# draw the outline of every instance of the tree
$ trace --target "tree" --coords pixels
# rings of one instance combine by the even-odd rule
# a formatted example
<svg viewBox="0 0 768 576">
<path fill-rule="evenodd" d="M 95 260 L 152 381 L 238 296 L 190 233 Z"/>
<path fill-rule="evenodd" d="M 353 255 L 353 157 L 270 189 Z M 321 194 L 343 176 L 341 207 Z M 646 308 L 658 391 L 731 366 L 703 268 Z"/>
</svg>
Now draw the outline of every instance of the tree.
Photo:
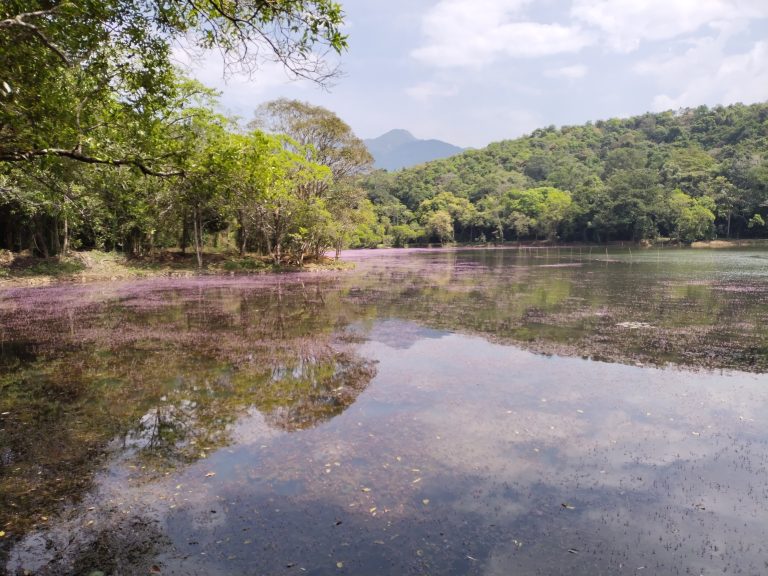
<svg viewBox="0 0 768 576">
<path fill-rule="evenodd" d="M 87 0 L 79 3 L 66 0 L 11 0 L 0 5 L 0 60 L 4 65 L 0 77 L 0 161 L 13 162 L 53 156 L 94 164 L 136 167 L 145 174 L 165 175 L 179 172 L 163 152 L 145 148 L 143 134 L 133 125 L 165 120 L 162 113 L 176 93 L 171 55 L 172 42 L 181 39 L 200 49 L 218 48 L 229 68 L 252 73 L 266 58 L 279 61 L 292 73 L 324 84 L 334 75 L 334 68 L 316 53 L 341 52 L 346 46 L 346 37 L 339 31 L 344 18 L 340 6 L 331 0 L 255 0 L 251 2 L 207 0 Z M 118 144 L 110 140 L 111 128 L 123 132 Z"/>
<path fill-rule="evenodd" d="M 436 238 L 442 244 L 453 240 L 453 219 L 450 214 L 445 210 L 438 210 L 428 213 L 424 218 L 423 225 L 426 235 L 430 238 Z"/>
<path fill-rule="evenodd" d="M 474 205 L 466 198 L 460 198 L 449 192 L 441 192 L 433 198 L 422 202 L 418 212 L 423 221 L 429 220 L 429 214 L 435 212 L 444 212 L 450 215 L 452 226 L 452 230 L 450 236 L 451 239 L 459 235 L 462 231 L 469 230 L 479 222 L 479 217 L 478 212 Z"/>
<path fill-rule="evenodd" d="M 372 167 L 373 159 L 363 142 L 354 134 L 349 126 L 330 110 L 304 102 L 282 98 L 262 104 L 256 111 L 256 117 L 251 123 L 251 127 L 265 129 L 273 133 L 286 134 L 300 146 L 297 150 L 307 155 L 308 159 L 329 167 L 335 182 L 369 172 Z"/>
<path fill-rule="evenodd" d="M 673 225 L 674 237 L 683 242 L 691 242 L 711 237 L 714 231 L 715 211 L 715 204 L 713 200 L 707 197 L 693 198 L 678 189 L 672 195 L 669 201 L 673 218 Z"/>
<path fill-rule="evenodd" d="M 335 246 L 337 254 L 348 238 L 356 217 L 353 213 L 358 210 L 365 198 L 364 190 L 357 184 L 357 177 L 370 171 L 373 160 L 365 145 L 353 132 L 349 126 L 330 110 L 295 100 L 281 99 L 262 104 L 258 109 L 255 118 L 249 125 L 253 128 L 263 128 L 275 133 L 286 134 L 290 139 L 285 141 L 288 150 L 305 157 L 306 161 L 328 167 L 331 178 L 305 180 L 295 192 L 306 202 L 321 202 L 333 224 L 325 228 L 326 235 L 314 236 L 312 244 L 315 257 L 320 257 L 327 247 Z"/>
<path fill-rule="evenodd" d="M 558 235 L 558 228 L 570 217 L 572 208 L 572 199 L 570 193 L 554 188 L 543 188 L 544 198 L 538 217 L 538 222 L 540 230 L 548 240 L 555 240 Z"/>
</svg>

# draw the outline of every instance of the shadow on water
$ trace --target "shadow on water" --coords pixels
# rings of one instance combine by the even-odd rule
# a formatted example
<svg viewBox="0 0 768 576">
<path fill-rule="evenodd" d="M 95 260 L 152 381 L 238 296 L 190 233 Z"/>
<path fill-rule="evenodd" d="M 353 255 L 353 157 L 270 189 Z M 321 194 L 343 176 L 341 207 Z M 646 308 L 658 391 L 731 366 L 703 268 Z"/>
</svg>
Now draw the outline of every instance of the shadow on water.
<svg viewBox="0 0 768 576">
<path fill-rule="evenodd" d="M 355 274 L 222 280 L 212 279 L 7 291 L 0 300 L 0 548 L 4 567 L 10 574 L 292 574 L 494 574 L 761 573 L 768 569 L 768 494 L 764 479 L 768 463 L 766 352 L 767 279 L 756 254 L 617 253 L 602 261 L 587 254 L 472 251 L 360 254 Z M 609 359 L 610 364 L 577 357 Z"/>
</svg>

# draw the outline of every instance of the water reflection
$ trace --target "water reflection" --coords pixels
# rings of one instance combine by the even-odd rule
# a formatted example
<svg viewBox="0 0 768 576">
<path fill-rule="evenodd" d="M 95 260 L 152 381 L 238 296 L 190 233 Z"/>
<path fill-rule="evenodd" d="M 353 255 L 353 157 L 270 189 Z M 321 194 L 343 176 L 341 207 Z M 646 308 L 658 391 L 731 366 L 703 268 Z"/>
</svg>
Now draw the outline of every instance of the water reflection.
<svg viewBox="0 0 768 576">
<path fill-rule="evenodd" d="M 71 287 L 6 294 L 0 307 L 3 331 L 0 455 L 3 564 L 10 573 L 204 574 L 361 573 L 521 574 L 686 573 L 762 573 L 768 550 L 768 497 L 763 476 L 768 465 L 765 270 L 751 252 L 717 260 L 707 254 L 613 254 L 608 262 L 570 254 L 530 254 L 495 250 L 361 257 L 356 274 L 149 283 L 106 287 Z M 628 363 L 670 363 L 678 368 L 628 367 Z M 583 360 L 577 356 L 605 357 L 615 364 Z M 576 356 L 531 354 L 509 343 L 535 351 Z M 709 366 L 743 371 L 706 371 Z"/>
<path fill-rule="evenodd" d="M 704 252 L 677 250 L 610 253 L 608 257 L 581 250 L 506 250 L 500 249 L 425 253 L 422 257 L 404 259 L 396 253 L 357 255 L 361 267 L 368 273 L 350 296 L 356 304 L 375 307 L 380 316 L 404 317 L 440 329 L 476 333 L 542 353 L 586 357 L 623 363 L 665 365 L 670 363 L 701 368 L 726 368 L 759 372 L 768 372 L 768 269 L 764 265 L 765 252 Z"/>
<path fill-rule="evenodd" d="M 354 354 L 339 337 L 344 325 L 334 309 L 339 300 L 328 303 L 318 296 L 319 282 L 284 285 L 282 281 L 250 286 L 151 283 L 117 287 L 70 287 L 13 293 L 4 301 L 0 454 L 0 525 L 9 536 L 46 523 L 61 501 L 77 501 L 90 486 L 93 473 L 112 454 L 131 458 L 136 469 L 152 477 L 205 457 L 208 453 L 231 443 L 231 427 L 252 409 L 263 412 L 271 426 L 286 430 L 308 428 L 341 413 L 363 391 L 375 372 L 370 362 Z"/>
</svg>

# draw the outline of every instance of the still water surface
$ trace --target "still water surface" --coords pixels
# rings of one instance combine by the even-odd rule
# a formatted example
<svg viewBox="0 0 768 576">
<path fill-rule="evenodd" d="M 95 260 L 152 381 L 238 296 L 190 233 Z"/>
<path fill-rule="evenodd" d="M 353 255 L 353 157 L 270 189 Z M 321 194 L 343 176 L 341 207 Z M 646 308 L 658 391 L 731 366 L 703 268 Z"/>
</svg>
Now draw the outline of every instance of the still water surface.
<svg viewBox="0 0 768 576">
<path fill-rule="evenodd" d="M 501 574 L 765 574 L 768 564 L 768 252 L 657 251 L 602 253 L 584 250 L 501 250 L 354 252 L 355 272 L 149 281 L 139 283 L 19 289 L 0 291 L 0 531 L 0 570 L 12 574 Z"/>
</svg>

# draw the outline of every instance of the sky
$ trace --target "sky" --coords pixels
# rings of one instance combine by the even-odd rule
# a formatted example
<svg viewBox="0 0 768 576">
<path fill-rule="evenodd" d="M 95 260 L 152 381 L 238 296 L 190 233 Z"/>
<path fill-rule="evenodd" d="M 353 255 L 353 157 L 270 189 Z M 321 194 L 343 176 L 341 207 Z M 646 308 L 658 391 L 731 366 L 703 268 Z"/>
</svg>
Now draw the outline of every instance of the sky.
<svg viewBox="0 0 768 576">
<path fill-rule="evenodd" d="M 762 102 L 768 100 L 768 0 L 340 0 L 345 13 L 345 32 L 349 37 L 349 48 L 341 57 L 342 74 L 327 91 L 310 82 L 291 80 L 280 66 L 267 62 L 250 78 L 239 76 L 224 78 L 221 57 L 211 54 L 191 62 L 187 54 L 179 54 L 179 60 L 190 65 L 190 74 L 220 91 L 222 111 L 249 120 L 260 103 L 281 97 L 297 99 L 328 108 L 348 123 L 360 138 L 373 138 L 395 128 L 407 129 L 419 138 L 437 138 L 462 147 L 482 147 L 491 142 L 518 137 L 540 127 L 581 124 L 588 121 L 703 105 Z"/>
</svg>

